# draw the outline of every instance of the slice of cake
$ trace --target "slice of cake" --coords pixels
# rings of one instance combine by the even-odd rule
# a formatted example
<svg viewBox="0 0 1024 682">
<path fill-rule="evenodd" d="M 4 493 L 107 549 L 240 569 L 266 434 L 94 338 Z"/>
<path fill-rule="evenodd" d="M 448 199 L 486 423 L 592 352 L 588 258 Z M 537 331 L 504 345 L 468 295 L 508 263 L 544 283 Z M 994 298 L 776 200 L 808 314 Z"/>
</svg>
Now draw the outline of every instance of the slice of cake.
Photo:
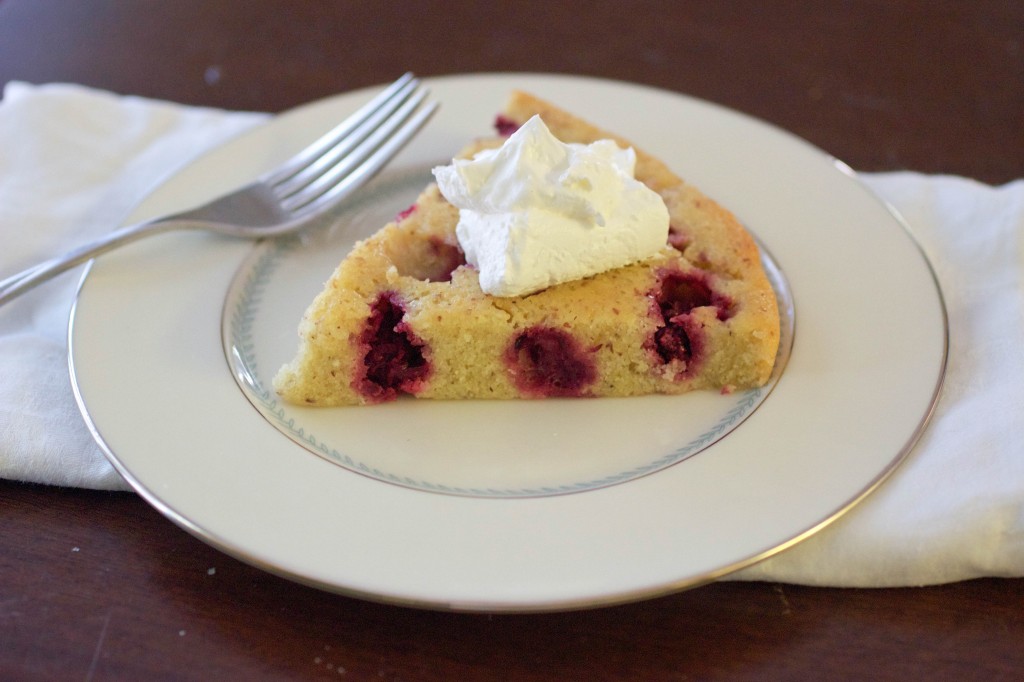
<svg viewBox="0 0 1024 682">
<path fill-rule="evenodd" d="M 732 214 L 673 174 L 661 161 L 636 149 L 635 177 L 662 198 L 669 216 L 663 247 L 641 261 L 523 295 L 497 296 L 483 292 L 478 269 L 468 263 L 455 231 L 461 214 L 432 183 L 408 209 L 374 235 L 356 244 L 306 311 L 299 327 L 300 344 L 295 360 L 281 368 L 274 381 L 277 392 L 289 403 L 324 406 L 381 403 L 405 394 L 421 398 L 453 399 L 627 396 L 658 393 L 677 394 L 696 389 L 734 390 L 764 385 L 771 373 L 779 341 L 779 316 L 775 296 L 760 263 L 758 247 Z M 516 92 L 497 119 L 498 136 L 473 143 L 459 155 L 466 160 L 482 150 L 500 147 L 506 138 L 536 115 L 561 142 L 587 144 L 610 139 L 624 149 L 631 144 L 531 95 Z"/>
</svg>

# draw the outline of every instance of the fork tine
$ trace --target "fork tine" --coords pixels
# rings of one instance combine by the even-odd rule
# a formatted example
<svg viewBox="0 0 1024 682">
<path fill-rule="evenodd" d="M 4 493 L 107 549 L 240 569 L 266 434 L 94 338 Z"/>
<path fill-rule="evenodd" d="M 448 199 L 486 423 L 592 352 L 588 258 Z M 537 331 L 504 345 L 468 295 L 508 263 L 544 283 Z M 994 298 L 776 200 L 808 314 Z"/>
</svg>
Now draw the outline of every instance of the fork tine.
<svg viewBox="0 0 1024 682">
<path fill-rule="evenodd" d="M 381 144 L 383 133 L 393 129 L 412 114 L 427 97 L 427 89 L 419 89 L 419 82 L 412 82 L 400 91 L 401 101 L 397 98 L 376 112 L 347 136 L 334 147 L 325 151 L 322 156 L 294 176 L 272 187 L 275 194 L 282 202 L 316 184 L 323 176 L 340 163 L 349 169 L 358 165 L 359 155 L 367 153 L 366 148 L 358 146 L 366 142 L 372 147 Z M 358 154 L 354 153 L 357 149 L 362 151 Z"/>
<path fill-rule="evenodd" d="M 260 181 L 272 184 L 283 182 L 300 173 L 321 157 L 382 109 L 388 107 L 392 110 L 400 104 L 416 86 L 418 81 L 411 72 L 407 72 L 346 119 L 283 164 L 261 176 Z"/>
<path fill-rule="evenodd" d="M 406 105 L 403 109 L 403 115 L 396 115 L 364 142 L 348 157 L 325 173 L 305 190 L 283 202 L 282 207 L 297 217 L 320 211 L 342 200 L 378 173 L 416 134 L 430 119 L 439 107 L 438 102 L 432 102 L 423 107 Z"/>
<path fill-rule="evenodd" d="M 406 145 L 434 114 L 439 106 L 435 101 L 428 104 L 411 116 L 417 107 L 409 105 L 366 140 L 350 155 L 328 170 L 299 194 L 294 195 L 281 203 L 282 209 L 298 217 L 322 210 L 330 205 L 343 199 L 374 176 Z"/>
</svg>

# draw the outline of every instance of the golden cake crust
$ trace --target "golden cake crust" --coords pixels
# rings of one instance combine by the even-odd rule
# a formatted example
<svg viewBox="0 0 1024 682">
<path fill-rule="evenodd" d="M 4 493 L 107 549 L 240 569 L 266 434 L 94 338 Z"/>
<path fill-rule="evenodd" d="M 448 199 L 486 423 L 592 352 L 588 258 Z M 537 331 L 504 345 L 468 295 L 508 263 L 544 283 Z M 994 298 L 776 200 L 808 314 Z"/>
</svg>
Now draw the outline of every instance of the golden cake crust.
<svg viewBox="0 0 1024 682">
<path fill-rule="evenodd" d="M 664 163 L 621 138 L 527 93 L 514 92 L 501 115 L 506 124 L 520 125 L 536 114 L 561 141 L 587 143 L 610 138 L 637 151 L 636 177 L 661 195 L 670 211 L 670 244 L 649 260 L 521 297 L 499 298 L 482 293 L 474 268 L 459 264 L 461 255 L 454 232 L 459 211 L 445 200 L 434 184 L 427 187 L 411 209 L 370 237 L 356 244 L 307 310 L 299 326 L 300 348 L 294 360 L 280 369 L 273 384 L 286 402 L 323 406 L 381 402 L 403 392 L 424 398 L 455 399 L 633 395 L 682 392 L 707 388 L 729 390 L 763 385 L 770 376 L 779 340 L 779 316 L 775 296 L 762 268 L 756 243 L 731 213 L 673 174 Z M 380 390 L 367 377 L 375 357 L 388 355 L 395 344 L 406 349 L 397 352 L 415 367 Z M 472 142 L 460 155 L 466 156 L 503 142 L 499 137 Z M 374 336 L 369 327 L 384 316 L 390 328 Z M 550 371 L 561 375 L 552 382 L 540 375 Z"/>
</svg>

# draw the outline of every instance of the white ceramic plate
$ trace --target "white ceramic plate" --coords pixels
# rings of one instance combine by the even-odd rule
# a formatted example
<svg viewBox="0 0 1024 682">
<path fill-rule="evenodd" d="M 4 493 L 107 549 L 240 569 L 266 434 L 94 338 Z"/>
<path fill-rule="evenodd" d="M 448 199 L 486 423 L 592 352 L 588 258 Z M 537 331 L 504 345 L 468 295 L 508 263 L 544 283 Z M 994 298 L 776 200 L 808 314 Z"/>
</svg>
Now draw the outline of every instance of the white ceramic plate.
<svg viewBox="0 0 1024 682">
<path fill-rule="evenodd" d="M 427 129 L 329 230 L 291 246 L 243 243 L 199 234 L 168 235 L 128 247 L 97 262 L 84 280 L 72 317 L 69 364 L 81 409 L 108 457 L 140 494 L 175 522 L 222 550 L 262 568 L 321 588 L 397 603 L 466 610 L 545 610 L 617 603 L 701 584 L 778 552 L 827 524 L 877 486 L 912 448 L 931 412 L 946 364 L 946 326 L 942 300 L 930 268 L 899 219 L 834 159 L 790 135 L 740 114 L 680 95 L 629 84 L 552 75 L 484 74 L 430 80 L 443 109 Z M 799 320 L 788 362 L 770 392 L 609 400 L 449 403 L 407 400 L 379 407 L 295 412 L 260 391 L 291 350 L 298 317 L 353 238 L 405 207 L 430 165 L 444 162 L 469 138 L 484 133 L 510 89 L 519 87 L 548 98 L 656 152 L 680 174 L 732 209 L 765 243 L 788 322 Z M 134 221 L 203 201 L 253 178 L 317 136 L 372 95 L 364 90 L 301 107 L 205 156 L 157 189 L 128 220 Z"/>
</svg>

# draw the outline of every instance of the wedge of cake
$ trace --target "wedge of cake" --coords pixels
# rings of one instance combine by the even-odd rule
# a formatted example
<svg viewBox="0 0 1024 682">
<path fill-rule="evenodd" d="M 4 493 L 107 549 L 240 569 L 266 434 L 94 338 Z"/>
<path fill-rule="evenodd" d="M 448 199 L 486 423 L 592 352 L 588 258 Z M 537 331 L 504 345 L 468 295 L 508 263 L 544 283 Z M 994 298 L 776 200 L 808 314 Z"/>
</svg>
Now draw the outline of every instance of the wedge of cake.
<svg viewBox="0 0 1024 682">
<path fill-rule="evenodd" d="M 681 393 L 697 389 L 737 390 L 763 385 L 770 377 L 779 341 L 779 315 L 775 296 L 761 265 L 757 245 L 731 213 L 672 173 L 664 163 L 640 150 L 635 150 L 635 178 L 659 195 L 668 213 L 667 229 L 657 251 L 639 261 L 521 295 L 485 294 L 478 268 L 468 263 L 456 231 L 461 213 L 433 183 L 396 220 L 353 247 L 304 314 L 299 327 L 300 344 L 295 359 L 280 369 L 273 385 L 287 403 L 322 406 L 375 404 L 405 395 L 439 399 L 494 399 L 620 396 Z M 607 139 L 626 149 L 630 143 L 532 95 L 516 91 L 496 120 L 498 135 L 471 143 L 458 157 L 468 159 L 482 150 L 500 147 L 508 136 L 537 116 L 561 142 L 584 145 Z"/>
</svg>

